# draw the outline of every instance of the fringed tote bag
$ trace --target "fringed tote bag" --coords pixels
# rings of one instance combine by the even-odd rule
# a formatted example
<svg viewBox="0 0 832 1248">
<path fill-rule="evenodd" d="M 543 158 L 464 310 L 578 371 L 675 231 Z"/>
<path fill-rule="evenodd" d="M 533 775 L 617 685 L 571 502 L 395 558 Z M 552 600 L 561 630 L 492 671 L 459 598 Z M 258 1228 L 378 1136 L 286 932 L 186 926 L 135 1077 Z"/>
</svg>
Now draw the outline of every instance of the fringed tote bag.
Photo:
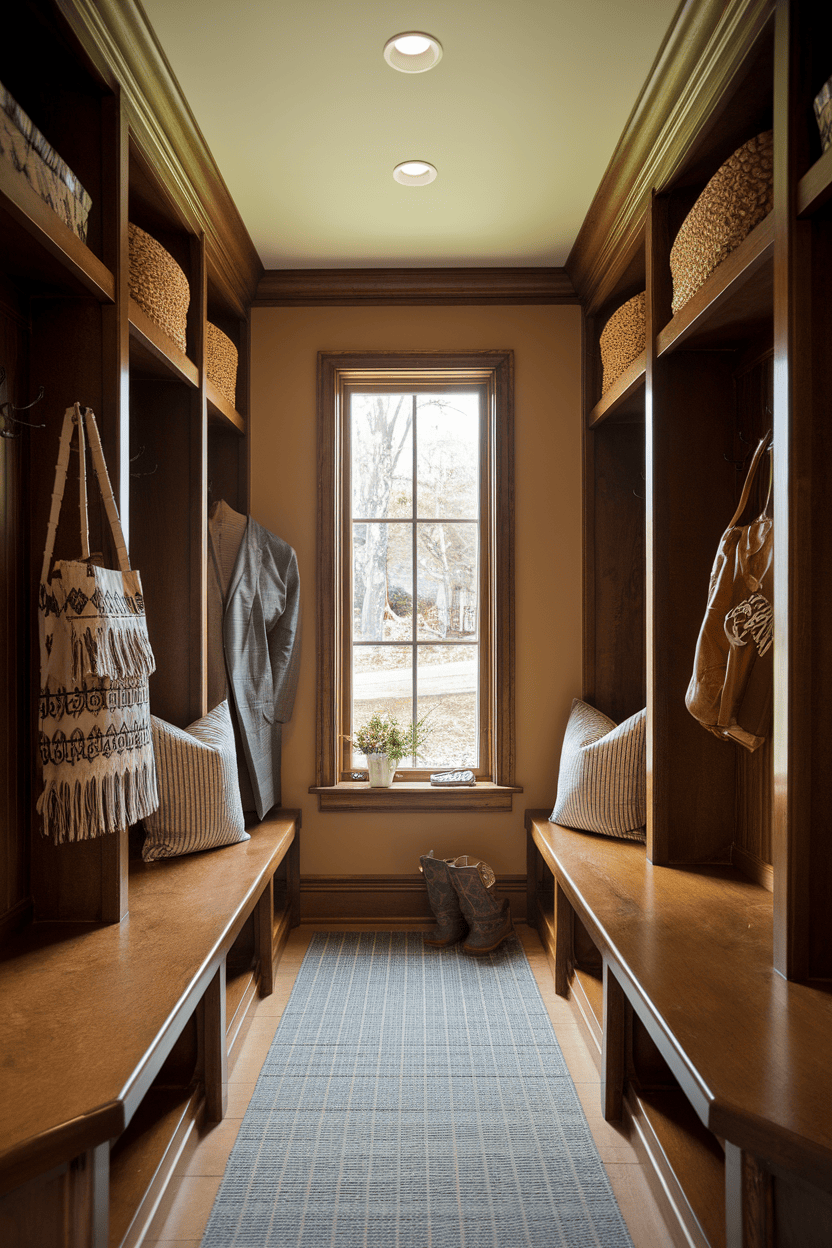
<svg viewBox="0 0 832 1248">
<path fill-rule="evenodd" d="M 696 647 L 693 671 L 685 699 L 688 711 L 714 735 L 733 740 L 752 752 L 762 744 L 768 731 L 771 712 L 773 673 L 773 523 L 768 511 L 771 495 L 771 476 L 766 503 L 761 514 L 748 525 L 736 524 L 748 502 L 755 475 L 769 441 L 768 435 L 757 445 L 736 512 L 720 541 L 711 574 L 707 607 Z"/>
<path fill-rule="evenodd" d="M 58 843 L 91 839 L 130 825 L 157 809 L 158 800 L 150 721 L 148 677 L 156 667 L 147 632 L 140 576 L 131 569 L 93 412 L 76 404 L 65 412 L 39 591 L 40 681 L 40 751 L 43 767 L 43 791 L 38 803 L 43 833 Z M 71 441 L 76 430 L 78 438 L 82 560 L 52 563 L 56 532 L 66 481 Z M 85 459 L 85 425 L 89 438 L 92 461 L 117 551 L 119 570 L 103 569 L 90 562 Z"/>
</svg>

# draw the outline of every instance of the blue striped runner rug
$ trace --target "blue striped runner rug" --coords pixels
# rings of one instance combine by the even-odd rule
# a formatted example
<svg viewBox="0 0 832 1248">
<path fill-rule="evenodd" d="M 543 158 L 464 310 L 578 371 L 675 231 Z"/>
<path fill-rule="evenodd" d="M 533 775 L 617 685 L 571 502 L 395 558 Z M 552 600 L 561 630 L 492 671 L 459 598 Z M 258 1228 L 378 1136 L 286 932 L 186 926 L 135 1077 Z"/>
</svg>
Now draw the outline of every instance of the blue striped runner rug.
<svg viewBox="0 0 832 1248">
<path fill-rule="evenodd" d="M 317 933 L 311 941 L 237 1138 L 201 1244 L 208 1248 L 633 1248 L 525 954 L 516 937 L 489 957 L 474 959 L 457 948 L 426 949 L 420 932 Z"/>
</svg>

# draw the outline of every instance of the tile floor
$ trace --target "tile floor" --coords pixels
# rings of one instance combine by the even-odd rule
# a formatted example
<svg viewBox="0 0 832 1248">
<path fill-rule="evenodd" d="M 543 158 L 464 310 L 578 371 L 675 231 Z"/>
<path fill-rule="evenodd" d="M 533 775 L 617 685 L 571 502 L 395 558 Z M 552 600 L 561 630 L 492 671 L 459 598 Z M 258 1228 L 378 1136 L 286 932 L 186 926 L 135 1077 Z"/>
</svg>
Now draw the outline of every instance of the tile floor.
<svg viewBox="0 0 832 1248">
<path fill-rule="evenodd" d="M 223 1122 L 204 1131 L 195 1149 L 177 1171 L 163 1209 L 157 1214 L 144 1241 L 145 1248 L 198 1248 L 231 1148 L 313 931 L 328 929 L 306 924 L 291 933 L 277 972 L 274 994 L 258 1002 L 243 1048 L 229 1078 L 228 1112 Z M 523 923 L 517 927 L 557 1036 L 635 1248 L 673 1248 L 673 1242 L 666 1229 L 633 1148 L 619 1130 L 604 1121 L 600 1108 L 600 1090 L 597 1070 L 569 1005 L 556 995 L 549 965 L 536 933 Z M 337 924 L 331 930 L 343 930 L 349 925 Z"/>
</svg>

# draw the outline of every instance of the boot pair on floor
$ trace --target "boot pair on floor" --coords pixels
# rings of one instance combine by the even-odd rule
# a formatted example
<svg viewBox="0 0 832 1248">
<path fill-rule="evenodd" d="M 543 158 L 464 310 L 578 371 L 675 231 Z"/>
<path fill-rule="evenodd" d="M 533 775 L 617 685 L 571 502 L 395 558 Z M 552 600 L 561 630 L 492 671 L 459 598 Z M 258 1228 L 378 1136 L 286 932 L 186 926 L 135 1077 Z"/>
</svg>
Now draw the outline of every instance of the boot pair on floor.
<svg viewBox="0 0 832 1248">
<path fill-rule="evenodd" d="M 495 875 L 488 865 L 463 856 L 446 860 L 436 859 L 431 851 L 420 859 L 420 869 L 425 877 L 430 905 L 437 920 L 437 928 L 425 937 L 425 944 L 437 947 L 451 946 L 467 935 L 462 951 L 474 955 L 487 954 L 495 950 L 512 931 L 512 925 L 508 900 L 499 900 L 494 894 Z"/>
</svg>

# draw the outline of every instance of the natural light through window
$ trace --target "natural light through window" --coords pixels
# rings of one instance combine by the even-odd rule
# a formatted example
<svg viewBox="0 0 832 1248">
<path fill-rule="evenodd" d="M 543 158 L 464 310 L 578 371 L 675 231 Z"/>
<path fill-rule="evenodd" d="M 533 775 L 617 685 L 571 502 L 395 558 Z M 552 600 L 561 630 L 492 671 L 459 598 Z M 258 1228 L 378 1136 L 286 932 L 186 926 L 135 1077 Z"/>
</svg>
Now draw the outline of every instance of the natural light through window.
<svg viewBox="0 0 832 1248">
<path fill-rule="evenodd" d="M 405 726 L 423 720 L 430 731 L 419 756 L 401 760 L 400 768 L 478 767 L 481 578 L 480 548 L 482 429 L 482 391 L 457 389 L 444 391 L 350 393 L 350 516 L 352 607 L 351 686 L 351 735 L 375 713 L 396 718 Z M 362 755 L 354 751 L 353 767 L 367 766 Z"/>
<path fill-rule="evenodd" d="M 510 810 L 514 792 L 514 619 L 513 356 L 510 351 L 413 352 L 319 352 L 318 363 L 317 761 L 315 791 L 321 810 Z M 371 748 L 392 730 L 405 754 L 387 753 L 396 766 L 387 786 L 370 784 L 370 771 L 383 751 Z M 458 788 L 431 784 L 433 772 L 472 771 L 474 783 Z"/>
</svg>

